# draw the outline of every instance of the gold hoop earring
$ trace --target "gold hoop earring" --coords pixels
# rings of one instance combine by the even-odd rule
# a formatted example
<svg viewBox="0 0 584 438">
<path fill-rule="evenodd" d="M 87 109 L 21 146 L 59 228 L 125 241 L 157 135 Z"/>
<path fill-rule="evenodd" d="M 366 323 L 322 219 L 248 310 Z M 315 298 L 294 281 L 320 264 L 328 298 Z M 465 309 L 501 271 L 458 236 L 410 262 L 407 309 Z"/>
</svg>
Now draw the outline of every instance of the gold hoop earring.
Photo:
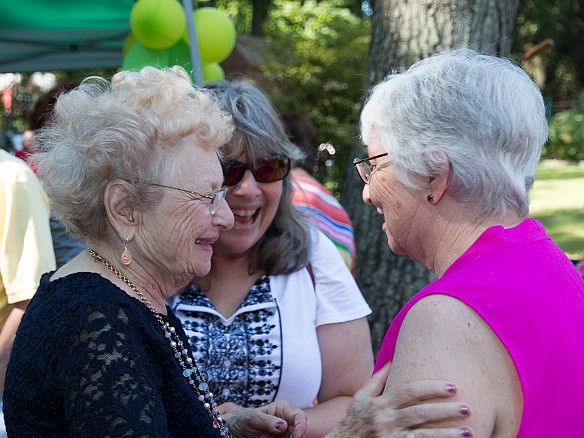
<svg viewBox="0 0 584 438">
<path fill-rule="evenodd" d="M 132 257 L 130 252 L 128 248 L 128 238 L 126 238 L 124 242 L 124 248 L 121 256 L 121 260 L 123 264 L 127 266 L 128 265 L 132 262 Z"/>
</svg>

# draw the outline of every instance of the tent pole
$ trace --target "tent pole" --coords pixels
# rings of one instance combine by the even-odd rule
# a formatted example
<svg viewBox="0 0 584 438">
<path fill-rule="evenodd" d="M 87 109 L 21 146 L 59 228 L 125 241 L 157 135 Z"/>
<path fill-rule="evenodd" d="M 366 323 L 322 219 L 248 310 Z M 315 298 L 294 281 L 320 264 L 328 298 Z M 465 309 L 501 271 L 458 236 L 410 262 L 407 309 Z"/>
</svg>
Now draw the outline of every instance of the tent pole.
<svg viewBox="0 0 584 438">
<path fill-rule="evenodd" d="M 182 0 L 183 6 L 185 10 L 187 27 L 189 39 L 189 44 L 192 67 L 193 67 L 193 73 L 194 83 L 198 86 L 202 86 L 204 81 L 203 78 L 201 61 L 197 37 L 193 15 L 193 9 L 192 0 Z"/>
</svg>

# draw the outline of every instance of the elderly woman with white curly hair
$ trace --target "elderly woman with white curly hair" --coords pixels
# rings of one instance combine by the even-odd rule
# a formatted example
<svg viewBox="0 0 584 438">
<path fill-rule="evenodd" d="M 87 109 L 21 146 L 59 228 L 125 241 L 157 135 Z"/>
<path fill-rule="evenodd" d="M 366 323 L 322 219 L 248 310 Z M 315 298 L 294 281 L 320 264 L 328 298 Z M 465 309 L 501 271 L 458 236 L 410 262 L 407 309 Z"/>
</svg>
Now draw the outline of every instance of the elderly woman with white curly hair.
<svg viewBox="0 0 584 438">
<path fill-rule="evenodd" d="M 281 401 L 255 410 L 250 409 L 221 417 L 204 373 L 193 358 L 185 332 L 164 301 L 195 276 L 205 275 L 210 269 L 212 245 L 221 231 L 233 226 L 233 215 L 224 201 L 226 190 L 217 149 L 231 137 L 234 125 L 209 93 L 193 88 L 187 72 L 180 68 L 160 70 L 148 66 L 141 71 L 116 73 L 109 85 L 105 79 L 86 80 L 79 88 L 58 97 L 51 123 L 38 133 L 38 169 L 53 207 L 69 230 L 87 243 L 89 248 L 57 271 L 45 274 L 17 332 L 8 368 L 4 396 L 4 409 L 8 436 L 92 436 L 213 437 L 278 435 L 303 437 L 307 419 L 301 411 Z"/>
<path fill-rule="evenodd" d="M 233 227 L 233 214 L 224 200 L 226 189 L 218 150 L 233 136 L 234 123 L 209 91 L 194 88 L 186 72 L 180 67 L 162 70 L 147 66 L 140 72 L 118 72 L 110 82 L 97 77 L 58 97 L 51 122 L 38 133 L 38 174 L 42 179 L 53 207 L 69 230 L 90 247 L 58 270 L 44 275 L 18 330 L 10 358 L 4 391 L 4 410 L 8 434 L 12 437 L 204 437 L 305 437 L 307 429 L 307 414 L 285 401 L 276 401 L 254 409 L 244 408 L 221 416 L 204 370 L 197 364 L 182 325 L 165 301 L 196 277 L 203 277 L 210 271 L 213 246 L 221 232 Z M 382 400 L 396 422 L 414 425 L 419 418 L 462 418 L 447 402 L 422 411 L 408 405 L 417 399 L 440 397 L 447 400 L 455 395 L 455 386 L 445 381 L 409 383 L 405 391 Z M 379 374 L 360 394 L 357 400 L 368 400 L 379 391 Z"/>
<path fill-rule="evenodd" d="M 392 362 L 384 392 L 390 393 L 405 383 L 422 379 L 450 379 L 460 386 L 454 400 L 465 399 L 474 409 L 467 421 L 476 437 L 553 437 L 584 436 L 584 379 L 581 374 L 584 367 L 584 282 L 568 258 L 547 235 L 542 225 L 527 215 L 536 166 L 548 134 L 542 93 L 523 70 L 509 60 L 461 49 L 423 59 L 402 74 L 392 75 L 375 87 L 361 115 L 363 141 L 368 145 L 369 159 L 355 159 L 354 163 L 365 184 L 362 198 L 383 216 L 383 226 L 391 250 L 398 254 L 406 254 L 432 271 L 438 278 L 413 297 L 393 320 L 381 347 L 375 369 Z M 436 422 L 427 422 L 398 434 L 378 435 L 400 438 L 435 437 Z M 363 430 L 375 427 L 375 419 L 362 413 L 344 424 L 362 424 Z M 461 429 L 461 435 L 467 436 L 471 431 Z"/>
</svg>

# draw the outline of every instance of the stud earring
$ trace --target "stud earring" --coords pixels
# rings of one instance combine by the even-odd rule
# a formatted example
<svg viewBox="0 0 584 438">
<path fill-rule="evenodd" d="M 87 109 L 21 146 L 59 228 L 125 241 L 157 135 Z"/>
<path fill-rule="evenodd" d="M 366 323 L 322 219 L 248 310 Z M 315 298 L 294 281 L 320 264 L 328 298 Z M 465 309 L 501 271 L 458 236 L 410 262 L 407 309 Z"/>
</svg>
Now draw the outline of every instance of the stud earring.
<svg viewBox="0 0 584 438">
<path fill-rule="evenodd" d="M 123 252 L 121 256 L 122 263 L 127 266 L 131 263 L 132 259 L 131 253 L 130 252 L 128 248 L 128 238 L 126 238 L 124 242 L 124 247 Z"/>
<path fill-rule="evenodd" d="M 428 194 L 430 195 L 427 195 L 427 201 L 431 203 L 433 202 L 434 198 L 432 194 Z"/>
</svg>

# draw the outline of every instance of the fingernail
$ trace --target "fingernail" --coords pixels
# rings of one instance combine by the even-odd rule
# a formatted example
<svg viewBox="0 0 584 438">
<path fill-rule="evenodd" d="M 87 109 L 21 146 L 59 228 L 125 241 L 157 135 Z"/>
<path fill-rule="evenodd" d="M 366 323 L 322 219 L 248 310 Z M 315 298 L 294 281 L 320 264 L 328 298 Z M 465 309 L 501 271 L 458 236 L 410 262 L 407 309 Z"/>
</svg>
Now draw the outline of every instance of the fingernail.
<svg viewBox="0 0 584 438">
<path fill-rule="evenodd" d="M 465 416 L 469 414 L 470 412 L 470 411 L 469 407 L 465 406 L 460 406 L 459 409 L 460 414 L 464 415 Z"/>
<path fill-rule="evenodd" d="M 446 390 L 450 393 L 452 394 L 456 393 L 456 389 L 455 385 L 451 384 L 447 384 L 446 386 Z"/>
<path fill-rule="evenodd" d="M 285 430 L 287 426 L 286 423 L 282 422 L 278 422 L 277 424 L 276 422 L 275 428 L 279 431 Z"/>
<path fill-rule="evenodd" d="M 471 437 L 472 435 L 472 433 L 469 428 L 465 427 L 461 427 L 463 428 L 460 428 L 460 435 L 463 437 Z"/>
</svg>

